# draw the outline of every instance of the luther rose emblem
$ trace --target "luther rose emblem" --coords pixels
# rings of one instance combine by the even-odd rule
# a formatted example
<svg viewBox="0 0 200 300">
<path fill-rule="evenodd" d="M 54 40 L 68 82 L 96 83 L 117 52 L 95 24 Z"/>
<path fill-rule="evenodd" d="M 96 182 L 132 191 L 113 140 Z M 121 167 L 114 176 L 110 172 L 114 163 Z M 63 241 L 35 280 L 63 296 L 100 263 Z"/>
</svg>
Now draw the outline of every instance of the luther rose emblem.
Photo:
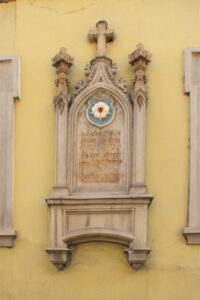
<svg viewBox="0 0 200 300">
<path fill-rule="evenodd" d="M 94 105 L 93 106 L 91 110 L 91 112 L 94 116 L 94 117 L 99 119 L 102 120 L 102 119 L 107 117 L 108 114 L 110 114 L 110 109 L 109 105 L 104 102 L 100 101 L 101 102 L 98 102 Z"/>
<path fill-rule="evenodd" d="M 98 99 L 94 98 L 88 102 L 89 105 L 87 110 L 86 112 L 86 116 L 89 122 L 98 127 L 102 127 L 107 125 L 112 122 L 113 118 L 114 118 L 115 112 L 113 105 L 113 101 L 111 99 L 107 98 L 103 99 Z"/>
</svg>

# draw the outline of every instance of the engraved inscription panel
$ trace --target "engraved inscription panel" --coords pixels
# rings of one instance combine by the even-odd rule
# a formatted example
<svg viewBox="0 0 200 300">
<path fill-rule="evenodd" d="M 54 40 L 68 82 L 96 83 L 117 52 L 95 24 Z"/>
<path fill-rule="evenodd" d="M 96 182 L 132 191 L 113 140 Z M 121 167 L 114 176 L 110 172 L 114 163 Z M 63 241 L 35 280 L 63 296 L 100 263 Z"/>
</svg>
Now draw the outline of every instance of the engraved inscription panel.
<svg viewBox="0 0 200 300">
<path fill-rule="evenodd" d="M 77 116 L 78 121 L 76 125 L 75 142 L 74 165 L 75 175 L 74 173 L 76 191 L 79 192 L 85 191 L 90 192 L 108 192 L 110 191 L 123 192 L 125 184 L 127 172 L 125 171 L 126 165 L 126 152 L 127 150 L 125 146 L 125 120 L 123 108 L 119 102 L 112 98 L 113 108 L 115 115 L 112 122 L 101 128 L 92 124 L 87 120 L 85 111 L 86 112 L 88 108 L 88 104 L 91 100 L 91 98 L 85 101 L 79 109 L 79 112 Z"/>
<path fill-rule="evenodd" d="M 120 171 L 120 165 L 122 162 L 121 157 L 121 153 L 120 130 L 103 130 L 101 131 L 92 130 L 88 131 L 81 131 L 81 140 L 80 138 L 81 146 L 80 144 L 81 152 L 81 159 L 78 163 L 78 168 L 77 177 L 81 179 L 83 182 L 96 183 L 115 182 L 119 182 L 119 179 L 124 175 Z"/>
</svg>

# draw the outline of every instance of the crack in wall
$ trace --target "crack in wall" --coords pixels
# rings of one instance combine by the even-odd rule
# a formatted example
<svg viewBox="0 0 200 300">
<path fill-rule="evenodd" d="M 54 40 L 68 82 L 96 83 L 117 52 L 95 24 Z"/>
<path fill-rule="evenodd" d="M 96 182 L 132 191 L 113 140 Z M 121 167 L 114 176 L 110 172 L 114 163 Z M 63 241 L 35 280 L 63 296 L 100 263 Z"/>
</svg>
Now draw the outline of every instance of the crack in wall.
<svg viewBox="0 0 200 300">
<path fill-rule="evenodd" d="M 57 14 L 63 15 L 66 14 L 71 14 L 80 12 L 93 5 L 94 5 L 94 2 L 91 2 L 81 7 L 82 8 L 72 10 L 66 11 L 61 12 L 53 8 L 46 6 L 41 6 L 31 1 L 30 0 L 29 5 L 30 5 L 37 8 L 42 9 L 50 10 L 51 11 Z"/>
</svg>

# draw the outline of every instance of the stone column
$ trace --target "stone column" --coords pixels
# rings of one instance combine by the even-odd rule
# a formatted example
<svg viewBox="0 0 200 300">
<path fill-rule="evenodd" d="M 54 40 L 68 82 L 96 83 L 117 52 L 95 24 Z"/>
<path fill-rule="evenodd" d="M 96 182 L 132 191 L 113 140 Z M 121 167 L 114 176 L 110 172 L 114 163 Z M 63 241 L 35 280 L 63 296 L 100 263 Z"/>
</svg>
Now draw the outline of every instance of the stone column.
<svg viewBox="0 0 200 300">
<path fill-rule="evenodd" d="M 151 54 L 145 50 L 142 44 L 138 44 L 135 51 L 129 55 L 129 62 L 133 67 L 134 74 L 133 77 L 133 93 L 131 94 L 131 98 L 133 105 L 134 112 L 133 145 L 133 150 L 132 154 L 133 158 L 133 168 L 132 185 L 130 189 L 130 193 L 143 193 L 147 192 L 147 188 L 145 184 L 145 143 L 146 121 L 146 108 L 148 97 L 148 95 L 145 89 L 145 84 L 147 81 L 147 77 L 145 73 L 147 66 L 151 61 Z"/>
<path fill-rule="evenodd" d="M 58 94 L 54 98 L 54 102 L 56 113 L 56 140 L 55 175 L 55 186 L 53 187 L 51 195 L 55 196 L 59 196 L 63 195 L 67 196 L 69 192 L 67 180 L 67 146 L 68 124 L 68 111 L 70 99 L 68 92 L 68 88 L 70 81 L 68 76 L 70 67 L 73 65 L 73 59 L 67 52 L 65 48 L 61 48 L 59 52 L 53 59 L 53 66 L 57 68 L 58 77 L 55 82 L 58 89 Z M 71 252 L 61 238 L 62 229 L 60 225 L 57 221 L 57 219 L 62 219 L 62 208 L 58 206 L 54 205 L 51 209 L 51 248 L 47 248 L 46 251 L 49 255 L 51 261 L 60 271 L 70 260 L 70 256 Z"/>
<path fill-rule="evenodd" d="M 56 113 L 56 146 L 55 169 L 55 185 L 52 190 L 52 195 L 68 195 L 67 172 L 67 144 L 68 122 L 68 108 L 70 97 L 68 94 L 68 88 L 70 81 L 68 76 L 69 72 L 69 68 L 73 65 L 73 58 L 67 53 L 65 48 L 61 48 L 59 53 L 53 59 L 53 66 L 57 68 L 58 79 L 54 82 L 58 88 L 58 94 L 54 97 L 54 101 Z"/>
</svg>

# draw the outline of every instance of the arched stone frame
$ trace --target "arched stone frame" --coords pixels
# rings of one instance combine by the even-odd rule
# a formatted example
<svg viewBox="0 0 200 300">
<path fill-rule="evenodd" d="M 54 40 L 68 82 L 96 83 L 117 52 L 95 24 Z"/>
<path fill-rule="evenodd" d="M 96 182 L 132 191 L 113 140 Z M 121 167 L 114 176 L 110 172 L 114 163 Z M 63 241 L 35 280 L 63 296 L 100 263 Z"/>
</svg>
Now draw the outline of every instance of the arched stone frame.
<svg viewBox="0 0 200 300">
<path fill-rule="evenodd" d="M 77 96 L 72 104 L 69 111 L 69 126 L 68 143 L 69 147 L 68 156 L 68 166 L 71 166 L 68 170 L 68 183 L 70 194 L 74 194 L 75 190 L 75 185 L 74 181 L 77 179 L 73 175 L 76 169 L 76 158 L 74 146 L 76 143 L 75 139 L 77 127 L 77 122 L 76 122 L 79 111 L 80 106 L 94 96 L 100 92 L 102 92 L 114 99 L 120 104 L 124 112 L 125 128 L 124 127 L 125 136 L 124 145 L 125 153 L 123 153 L 123 158 L 126 162 L 124 165 L 124 173 L 125 177 L 124 184 L 124 188 L 120 191 L 116 191 L 116 194 L 127 194 L 129 190 L 131 184 L 132 154 L 131 156 L 132 151 L 131 147 L 132 143 L 133 113 L 132 105 L 130 104 L 130 100 L 115 86 L 107 85 L 104 83 L 98 83 L 87 88 L 83 92 Z M 88 194 L 92 193 L 88 188 Z M 109 193 L 109 191 L 104 191 L 104 193 Z M 110 192 L 113 194 L 113 191 Z M 99 193 L 99 191 L 96 192 Z"/>
</svg>

